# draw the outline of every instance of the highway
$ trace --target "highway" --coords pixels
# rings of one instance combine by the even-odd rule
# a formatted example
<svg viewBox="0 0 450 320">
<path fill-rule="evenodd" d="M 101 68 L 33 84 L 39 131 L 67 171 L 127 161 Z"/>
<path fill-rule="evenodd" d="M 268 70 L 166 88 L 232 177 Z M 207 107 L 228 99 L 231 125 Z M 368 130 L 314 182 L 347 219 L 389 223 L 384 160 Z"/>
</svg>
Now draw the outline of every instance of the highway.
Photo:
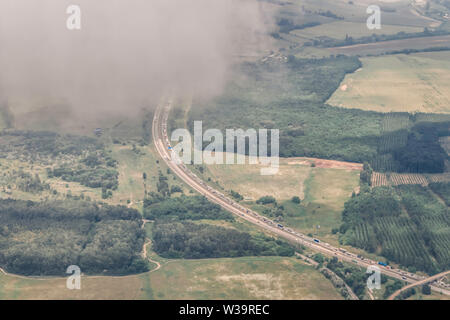
<svg viewBox="0 0 450 320">
<path fill-rule="evenodd" d="M 224 194 L 208 185 L 200 178 L 183 164 L 172 159 L 172 155 L 169 149 L 171 145 L 167 135 L 167 120 L 171 106 L 171 102 L 159 105 L 155 111 L 152 128 L 152 135 L 154 144 L 157 151 L 161 157 L 174 174 L 199 193 L 207 198 L 212 202 L 218 204 L 224 209 L 259 227 L 291 242 L 302 245 L 322 254 L 332 257 L 336 257 L 341 260 L 352 263 L 365 268 L 371 265 L 377 265 L 383 274 L 412 284 L 425 279 L 425 277 L 402 270 L 378 265 L 376 261 L 371 260 L 347 251 L 343 249 L 334 247 L 329 244 L 302 234 L 287 227 L 281 225 L 269 219 L 250 209 L 246 208 Z M 431 286 L 432 290 L 443 294 L 450 295 L 450 290 L 432 285 Z"/>
</svg>

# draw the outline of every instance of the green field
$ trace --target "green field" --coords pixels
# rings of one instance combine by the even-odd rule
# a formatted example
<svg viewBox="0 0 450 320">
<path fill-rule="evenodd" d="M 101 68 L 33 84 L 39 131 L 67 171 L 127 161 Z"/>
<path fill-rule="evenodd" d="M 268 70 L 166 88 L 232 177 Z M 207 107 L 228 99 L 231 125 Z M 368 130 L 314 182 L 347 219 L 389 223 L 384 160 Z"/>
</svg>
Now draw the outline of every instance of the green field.
<svg viewBox="0 0 450 320">
<path fill-rule="evenodd" d="M 397 55 L 380 57 L 362 58 L 363 67 L 356 72 L 346 76 L 339 88 L 327 102 L 332 105 L 349 108 L 354 108 L 384 112 L 413 112 L 436 113 L 450 113 L 450 52 L 436 52 L 434 53 L 421 53 L 409 55 Z"/>
<path fill-rule="evenodd" d="M 82 277 L 81 290 L 67 290 L 65 278 L 53 279 L 23 279 L 0 274 L 0 299 L 177 299 L 326 299 L 335 300 L 343 299 L 330 282 L 314 268 L 294 258 L 264 257 L 245 257 L 230 259 L 183 260 L 171 260 L 163 262 L 161 269 L 154 272 L 124 277 Z"/>
<path fill-rule="evenodd" d="M 247 160 L 245 165 L 207 165 L 208 172 L 205 176 L 206 179 L 210 178 L 213 182 L 217 181 L 225 190 L 233 190 L 238 192 L 247 199 L 254 201 L 266 195 L 272 195 L 280 200 L 286 200 L 298 195 L 302 200 L 305 196 L 304 181 L 310 176 L 311 168 L 307 160 L 304 165 L 289 164 L 289 159 L 282 159 L 278 173 L 275 175 L 261 175 L 259 170 L 265 167 L 261 165 L 250 165 Z"/>
<path fill-rule="evenodd" d="M 271 176 L 261 176 L 259 170 L 262 166 L 249 164 L 241 165 L 206 165 L 207 170 L 201 176 L 212 184 L 226 192 L 233 190 L 242 195 L 247 205 L 254 206 L 256 210 L 261 211 L 265 206 L 255 206 L 255 201 L 264 196 L 269 195 L 274 196 L 285 208 L 285 222 L 291 227 L 305 233 L 313 233 L 325 237 L 331 237 L 331 229 L 340 227 L 341 221 L 341 213 L 344 204 L 349 198 L 353 191 L 357 191 L 359 183 L 359 166 L 349 163 L 331 161 L 320 163 L 314 167 L 310 166 L 316 160 L 308 158 L 291 158 L 287 159 L 281 159 L 278 174 Z M 301 205 L 293 204 L 290 199 L 294 196 L 298 196 L 302 200 Z"/>
<path fill-rule="evenodd" d="M 313 40 L 320 37 L 328 37 L 343 40 L 347 36 L 355 38 L 366 36 L 370 36 L 374 34 L 395 34 L 399 32 L 404 32 L 411 33 L 423 31 L 423 27 L 406 26 L 396 25 L 389 25 L 383 24 L 381 29 L 372 30 L 368 29 L 365 21 L 363 22 L 335 21 L 337 22 L 334 22 L 323 24 L 313 27 L 300 30 L 295 30 L 290 33 L 296 36 L 302 38 Z"/>
<path fill-rule="evenodd" d="M 434 25 L 435 27 L 437 21 L 415 14 L 411 11 L 410 0 L 394 0 L 390 1 L 368 0 L 362 0 L 350 2 L 346 0 L 336 0 L 332 1 L 326 0 L 297 0 L 293 2 L 299 6 L 303 6 L 307 9 L 313 12 L 329 10 L 337 16 L 345 18 L 345 20 L 355 22 L 365 22 L 368 16 L 365 11 L 369 5 L 378 5 L 382 8 L 383 24 L 390 25 L 411 26 L 422 27 Z"/>
<path fill-rule="evenodd" d="M 246 258 L 222 259 L 170 262 L 159 271 L 151 274 L 150 281 L 154 298 L 159 299 L 328 299 L 333 300 L 342 298 L 330 282 L 312 267 L 292 258 L 270 258 Z"/>
<path fill-rule="evenodd" d="M 286 221 L 288 225 L 301 231 L 306 234 L 310 233 L 332 242 L 337 239 L 331 234 L 332 228 L 338 228 L 341 222 L 341 213 L 345 203 L 354 191 L 358 189 L 359 177 L 359 171 L 355 171 L 338 169 L 329 169 L 313 168 L 310 178 L 306 182 L 306 191 L 305 200 L 300 207 L 294 205 L 290 200 L 284 203 L 287 209 L 287 216 Z"/>
<path fill-rule="evenodd" d="M 354 38 L 376 35 L 391 35 L 399 32 L 410 33 L 420 32 L 426 28 L 441 28 L 442 22 L 432 17 L 426 16 L 412 7 L 410 0 L 379 1 L 369 0 L 350 1 L 346 0 L 298 0 L 277 5 L 274 4 L 271 8 L 277 20 L 284 19 L 291 21 L 293 25 L 301 26 L 293 29 L 288 32 L 281 30 L 276 38 L 276 46 L 293 51 L 302 56 L 309 56 L 314 55 L 318 57 L 327 56 L 331 53 L 319 50 L 312 53 L 309 47 L 302 47 L 305 43 L 314 40 L 336 39 L 343 40 L 348 36 Z M 382 11 L 382 29 L 369 30 L 366 25 L 367 15 L 366 10 L 369 5 L 379 5 Z M 312 27 L 303 26 L 309 23 L 320 24 Z"/>
</svg>

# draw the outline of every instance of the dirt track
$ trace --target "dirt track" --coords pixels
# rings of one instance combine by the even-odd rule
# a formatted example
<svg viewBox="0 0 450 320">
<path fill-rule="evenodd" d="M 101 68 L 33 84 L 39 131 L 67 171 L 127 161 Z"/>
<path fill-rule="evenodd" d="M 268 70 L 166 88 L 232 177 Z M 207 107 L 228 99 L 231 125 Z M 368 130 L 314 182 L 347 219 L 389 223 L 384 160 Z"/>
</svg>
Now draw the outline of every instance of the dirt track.
<svg viewBox="0 0 450 320">
<path fill-rule="evenodd" d="M 360 163 L 347 162 L 343 161 L 331 160 L 315 158 L 300 157 L 302 158 L 289 158 L 288 164 L 291 165 L 301 164 L 302 165 L 310 165 L 314 163 L 316 167 L 321 168 L 346 169 L 349 170 L 354 170 L 361 171 L 364 166 Z"/>
</svg>

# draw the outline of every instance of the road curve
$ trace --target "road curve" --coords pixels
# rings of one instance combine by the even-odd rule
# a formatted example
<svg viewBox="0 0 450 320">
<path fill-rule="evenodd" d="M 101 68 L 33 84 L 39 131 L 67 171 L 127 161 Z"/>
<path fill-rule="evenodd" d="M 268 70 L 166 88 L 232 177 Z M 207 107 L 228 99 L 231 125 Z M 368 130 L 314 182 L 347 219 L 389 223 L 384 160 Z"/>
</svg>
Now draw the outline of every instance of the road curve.
<svg viewBox="0 0 450 320">
<path fill-rule="evenodd" d="M 165 104 L 160 104 L 155 111 L 153 120 L 152 131 L 152 137 L 156 150 L 166 164 L 178 177 L 192 188 L 212 202 L 219 204 L 222 208 L 259 227 L 291 242 L 302 245 L 325 255 L 338 258 L 365 268 L 371 265 L 376 265 L 377 262 L 357 255 L 342 249 L 334 247 L 317 239 L 312 238 L 280 225 L 261 215 L 245 207 L 206 184 L 202 179 L 198 177 L 186 167 L 183 163 L 179 163 L 173 160 L 169 151 L 170 143 L 167 134 L 167 122 L 169 111 L 171 107 L 170 101 Z M 382 273 L 386 275 L 413 284 L 426 278 L 400 269 L 393 269 L 378 265 Z M 450 295 L 450 291 L 446 289 L 435 286 L 431 286 L 432 290 L 448 295 Z"/>
</svg>

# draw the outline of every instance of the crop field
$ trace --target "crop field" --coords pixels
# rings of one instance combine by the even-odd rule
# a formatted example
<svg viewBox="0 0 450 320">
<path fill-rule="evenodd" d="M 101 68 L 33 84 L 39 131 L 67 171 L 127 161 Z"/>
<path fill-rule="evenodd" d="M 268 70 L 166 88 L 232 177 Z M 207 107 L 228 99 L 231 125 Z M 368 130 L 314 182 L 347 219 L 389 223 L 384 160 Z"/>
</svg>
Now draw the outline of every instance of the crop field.
<svg viewBox="0 0 450 320">
<path fill-rule="evenodd" d="M 409 33 L 423 32 L 424 28 L 435 28 L 441 26 L 442 22 L 426 16 L 412 8 L 409 0 L 389 1 L 358 0 L 350 2 L 346 0 L 299 0 L 291 2 L 285 2 L 281 4 L 271 3 L 271 9 L 275 14 L 277 22 L 282 19 L 291 21 L 293 25 L 298 26 L 278 33 L 275 39 L 276 47 L 290 50 L 302 57 L 324 57 L 337 53 L 331 50 L 326 50 L 303 45 L 308 42 L 328 39 L 343 40 L 347 36 L 355 38 L 374 35 L 392 35 L 400 32 Z M 367 15 L 366 10 L 369 5 L 379 5 L 382 11 L 382 29 L 369 30 L 366 25 Z M 353 48 L 352 54 L 360 54 Z M 381 46 L 378 51 L 383 52 Z"/>
<path fill-rule="evenodd" d="M 447 138 L 446 136 L 447 124 L 450 119 L 450 114 L 437 114 L 427 113 L 411 114 L 403 112 L 401 113 L 385 113 L 382 122 L 381 136 L 378 140 L 378 154 L 369 161 L 373 169 L 380 172 L 397 172 L 428 173 L 422 177 L 411 176 L 416 183 L 422 183 L 426 184 L 426 180 L 431 182 L 436 181 L 446 181 L 446 174 L 449 170 L 449 162 L 445 154 Z M 422 167 L 418 165 L 428 155 L 437 162 L 438 170 Z M 416 150 L 420 150 L 416 143 L 418 136 L 420 141 L 424 139 L 425 135 L 429 136 L 428 140 L 421 142 L 426 145 L 431 146 L 429 151 L 414 155 Z M 409 178 L 403 174 L 394 176 L 393 184 L 403 184 L 408 183 Z M 408 157 L 415 157 L 415 165 L 408 165 L 404 158 L 398 155 L 409 153 Z M 376 175 L 374 179 L 381 178 Z M 429 124 L 434 122 L 435 126 Z M 439 138 L 440 134 L 445 136 Z M 436 133 L 441 129 L 441 133 Z M 431 157 L 430 152 L 434 153 Z"/>
<path fill-rule="evenodd" d="M 427 189 L 416 186 L 402 187 L 400 190 L 405 208 L 408 212 L 409 216 L 413 219 L 420 229 L 426 233 L 427 243 L 438 265 L 443 269 L 448 268 L 450 263 L 450 222 L 448 218 L 448 212 L 449 208 Z"/>
<path fill-rule="evenodd" d="M 444 36 L 422 37 L 419 38 L 403 39 L 362 44 L 358 44 L 338 47 L 326 48 L 330 53 L 335 55 L 339 54 L 363 56 L 372 55 L 378 55 L 395 51 L 399 51 L 409 49 L 422 50 L 432 48 L 450 47 L 450 38 L 449 34 Z"/>
<path fill-rule="evenodd" d="M 379 5 L 383 11 L 383 19 L 385 24 L 390 25 L 412 26 L 423 27 L 432 25 L 436 26 L 436 21 L 412 12 L 411 9 L 409 0 L 380 1 L 362 0 L 351 2 L 344 0 L 337 0 L 333 1 L 325 0 L 301 0 L 293 2 L 313 12 L 324 11 L 324 8 L 331 11 L 337 16 L 342 17 L 349 21 L 358 22 L 366 21 L 367 17 L 366 10 L 369 5 Z"/>
<path fill-rule="evenodd" d="M 354 221 L 351 230 L 347 231 L 344 238 L 350 241 L 353 245 L 381 255 L 391 261 L 406 267 L 411 267 L 431 273 L 448 269 L 450 261 L 449 251 L 450 239 L 450 222 L 448 218 L 448 206 L 445 201 L 449 199 L 439 198 L 438 193 L 446 193 L 449 183 L 440 185 L 432 185 L 433 193 L 430 188 L 418 185 L 405 185 L 397 186 L 392 189 L 374 188 L 371 192 L 358 196 L 361 206 L 356 202 L 346 205 L 347 212 L 344 212 L 344 221 L 349 222 Z M 371 207 L 370 212 L 375 212 L 367 217 L 361 210 L 367 210 L 367 206 Z M 367 200 L 376 202 L 371 204 Z"/>
<path fill-rule="evenodd" d="M 417 184 L 425 186 L 429 185 L 430 183 L 443 182 L 450 182 L 450 173 L 436 174 L 408 174 L 390 173 L 386 173 L 374 172 L 372 176 L 372 187 L 383 186 L 393 186 L 400 185 Z"/>
<path fill-rule="evenodd" d="M 370 241 L 370 237 L 376 237 L 381 244 L 384 256 L 396 257 L 395 261 L 405 266 L 412 265 L 415 260 L 420 260 L 423 264 L 432 265 L 432 260 L 423 240 L 417 230 L 417 228 L 412 221 L 406 221 L 400 217 L 382 217 L 374 220 L 373 226 L 367 223 L 359 225 L 355 231 L 356 237 L 356 241 L 360 241 L 364 243 Z M 374 229 L 379 231 L 374 233 Z"/>
<path fill-rule="evenodd" d="M 397 55 L 380 57 L 362 58 L 363 68 L 354 73 L 347 75 L 339 88 L 327 102 L 332 105 L 349 108 L 354 108 L 384 112 L 413 112 L 436 113 L 450 113 L 450 52 L 439 52 L 437 53 L 423 53 L 408 55 Z"/>
</svg>

